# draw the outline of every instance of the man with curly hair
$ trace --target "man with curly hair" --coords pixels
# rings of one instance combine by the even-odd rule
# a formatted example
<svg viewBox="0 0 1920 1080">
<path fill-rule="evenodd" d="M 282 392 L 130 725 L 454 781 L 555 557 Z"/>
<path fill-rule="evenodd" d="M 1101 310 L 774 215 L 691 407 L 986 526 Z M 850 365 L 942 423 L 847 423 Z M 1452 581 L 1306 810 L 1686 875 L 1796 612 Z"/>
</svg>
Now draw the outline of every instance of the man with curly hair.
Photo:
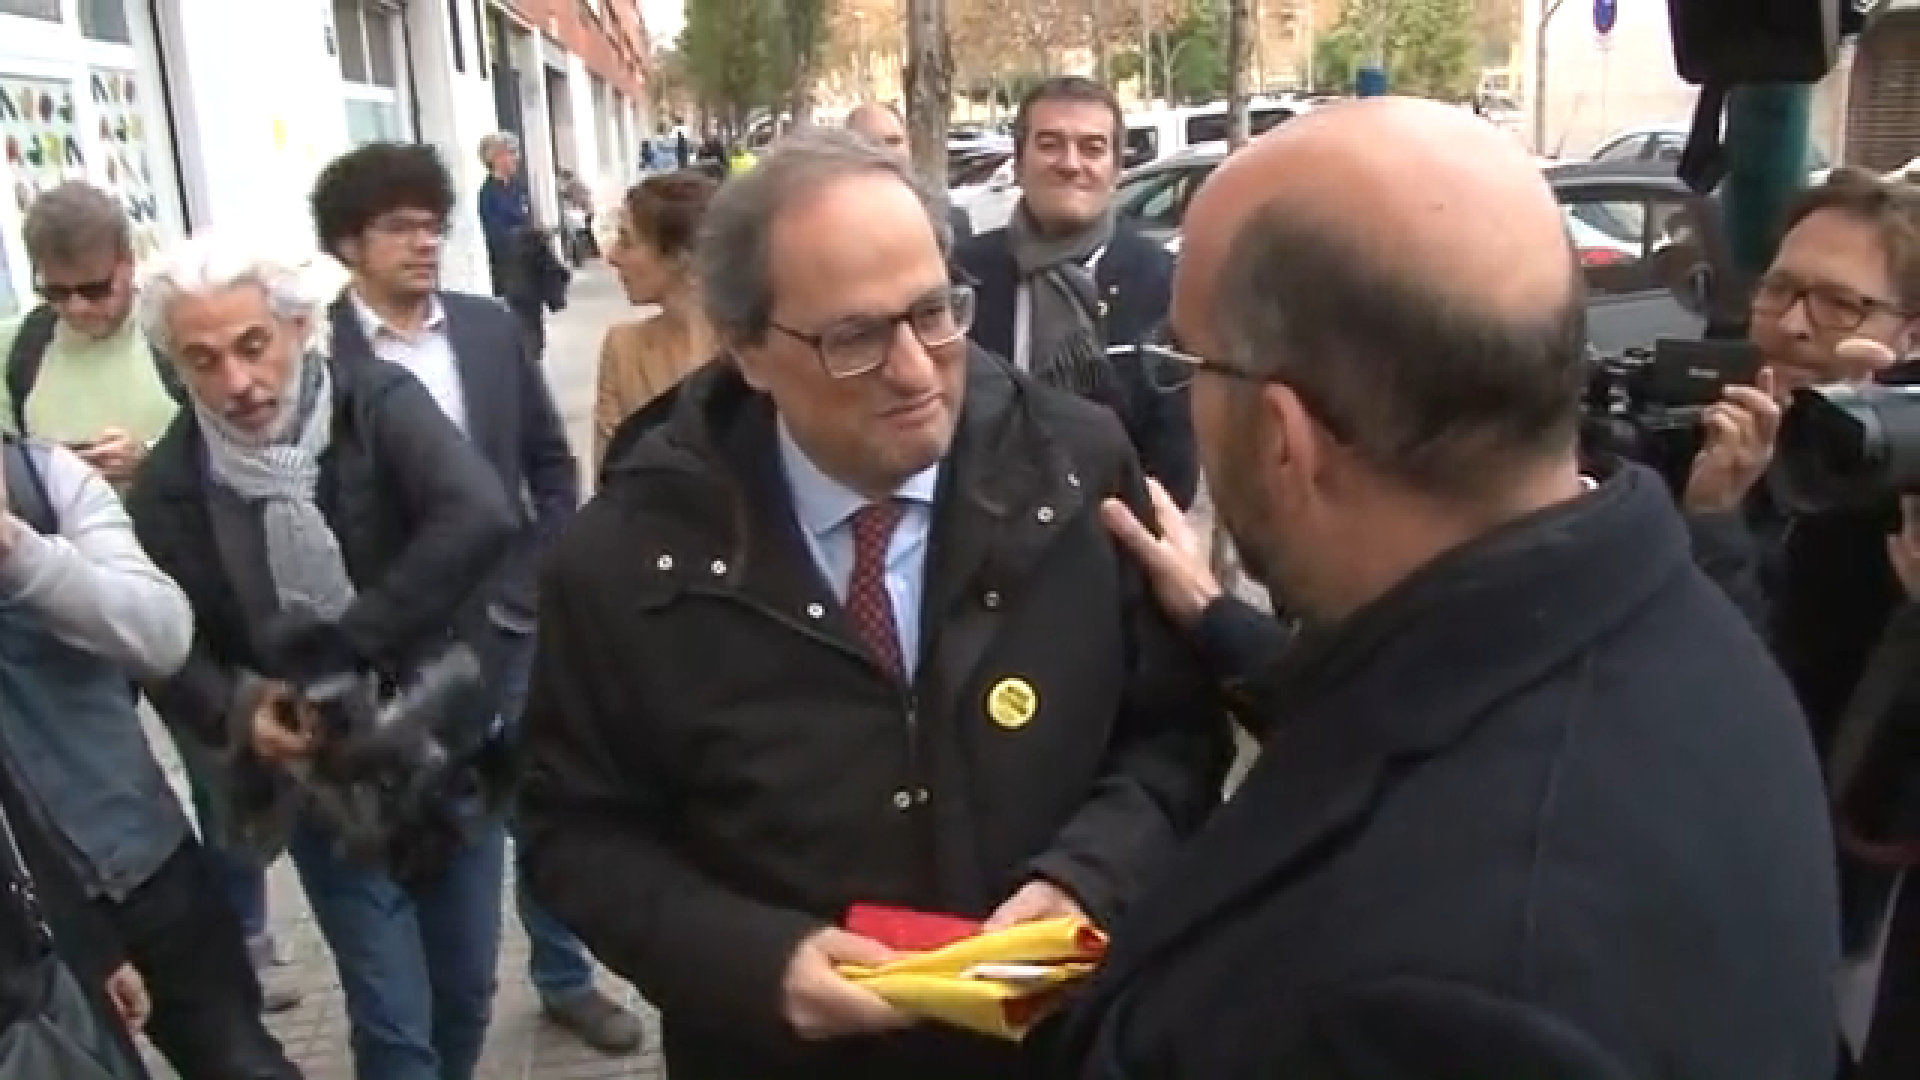
<svg viewBox="0 0 1920 1080">
<path fill-rule="evenodd" d="M 499 711 L 509 733 L 517 726 L 535 622 L 531 569 L 541 548 L 570 518 L 579 501 L 577 467 L 534 346 L 517 331 L 513 313 L 491 298 L 440 289 L 441 246 L 455 201 L 452 179 L 431 146 L 375 142 L 340 157 L 322 173 L 311 199 L 319 241 L 352 275 L 349 286 L 330 308 L 334 353 L 343 360 L 386 360 L 408 370 L 428 388 L 445 413 L 493 468 L 523 514 L 514 555 L 498 576 L 487 610 L 506 659 Z M 617 1056 L 638 1050 L 642 1035 L 638 1018 L 594 988 L 592 959 L 576 938 L 522 894 L 518 907 L 531 942 L 530 973 L 548 1017 L 601 1052 Z"/>
</svg>

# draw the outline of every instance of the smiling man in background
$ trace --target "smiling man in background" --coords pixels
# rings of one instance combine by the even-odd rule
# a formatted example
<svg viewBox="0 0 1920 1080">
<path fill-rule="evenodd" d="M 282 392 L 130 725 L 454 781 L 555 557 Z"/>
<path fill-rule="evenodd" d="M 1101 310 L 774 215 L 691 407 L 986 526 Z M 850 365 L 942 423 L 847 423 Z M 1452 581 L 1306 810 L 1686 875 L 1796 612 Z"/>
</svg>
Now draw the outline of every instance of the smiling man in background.
<svg viewBox="0 0 1920 1080">
<path fill-rule="evenodd" d="M 1143 364 L 1131 357 L 1110 357 L 1107 350 L 1139 343 L 1166 316 L 1172 272 L 1171 255 L 1116 216 L 1114 201 L 1124 129 L 1123 112 L 1109 89 L 1091 80 L 1071 75 L 1042 81 L 1020 104 L 1014 123 L 1015 177 L 1023 194 L 1008 226 L 975 237 L 956 248 L 955 260 L 978 289 L 978 312 L 971 339 L 1037 378 L 1110 406 L 1120 416 L 1145 470 L 1160 481 L 1184 508 L 1194 497 L 1198 474 L 1186 392 L 1158 389 Z"/>
</svg>

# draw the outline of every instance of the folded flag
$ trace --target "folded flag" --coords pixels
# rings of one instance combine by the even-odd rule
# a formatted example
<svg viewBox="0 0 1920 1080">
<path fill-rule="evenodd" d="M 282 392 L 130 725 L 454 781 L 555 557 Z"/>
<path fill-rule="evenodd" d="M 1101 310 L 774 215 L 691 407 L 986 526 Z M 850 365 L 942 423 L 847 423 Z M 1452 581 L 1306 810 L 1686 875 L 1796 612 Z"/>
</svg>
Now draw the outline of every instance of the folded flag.
<svg viewBox="0 0 1920 1080">
<path fill-rule="evenodd" d="M 1104 934 L 1083 918 L 1056 918 L 982 933 L 979 924 L 948 916 L 861 905 L 849 913 L 847 928 L 905 954 L 891 963 L 875 968 L 845 967 L 841 972 L 907 1014 L 1011 1041 L 1020 1040 L 1061 1001 L 1066 991 L 1095 971 L 1107 945 Z"/>
</svg>

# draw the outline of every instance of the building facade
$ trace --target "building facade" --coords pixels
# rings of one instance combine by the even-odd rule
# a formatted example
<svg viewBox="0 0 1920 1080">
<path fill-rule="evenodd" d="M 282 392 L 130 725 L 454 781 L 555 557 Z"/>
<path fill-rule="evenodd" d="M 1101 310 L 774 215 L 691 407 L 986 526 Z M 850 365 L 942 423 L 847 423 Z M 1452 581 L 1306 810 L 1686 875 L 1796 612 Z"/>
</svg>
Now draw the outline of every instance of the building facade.
<svg viewBox="0 0 1920 1080">
<path fill-rule="evenodd" d="M 0 318 L 33 304 L 33 278 L 19 234 L 23 214 L 37 192 L 68 178 L 84 178 L 118 193 L 134 221 L 136 254 L 142 258 L 187 231 L 218 229 L 257 237 L 292 259 L 315 257 L 307 201 L 312 183 L 324 162 L 355 145 L 378 139 L 419 140 L 439 147 L 465 200 L 453 221 L 446 264 L 450 287 L 486 289 L 485 258 L 471 198 L 484 176 L 476 144 L 492 130 L 513 130 L 522 140 L 538 217 L 558 219 L 557 173 L 571 168 L 606 205 L 637 171 L 639 139 L 650 124 L 643 105 L 647 39 L 635 0 L 0 0 L 0 171 L 9 197 L 0 198 Z"/>
<path fill-rule="evenodd" d="M 1841 112 L 1845 119 L 1844 145 L 1846 162 L 1878 171 L 1900 169 L 1920 155 L 1920 1 L 1895 0 L 1883 6 L 1854 44 Z"/>
</svg>

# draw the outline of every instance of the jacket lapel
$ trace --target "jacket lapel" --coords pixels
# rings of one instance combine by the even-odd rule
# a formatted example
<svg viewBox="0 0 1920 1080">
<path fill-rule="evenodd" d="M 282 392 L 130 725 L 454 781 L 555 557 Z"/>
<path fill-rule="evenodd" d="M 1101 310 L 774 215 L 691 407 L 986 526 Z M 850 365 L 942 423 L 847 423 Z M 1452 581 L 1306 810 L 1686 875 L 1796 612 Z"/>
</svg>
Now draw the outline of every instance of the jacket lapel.
<svg viewBox="0 0 1920 1080">
<path fill-rule="evenodd" d="M 922 665 L 924 694 L 932 699 L 966 684 L 994 640 L 1001 605 L 1020 585 L 1065 526 L 1087 510 L 1087 501 L 1069 459 L 1033 419 L 1026 395 L 1031 392 L 997 359 L 977 349 L 970 354 L 967 397 L 936 501 L 921 616 L 925 655 L 933 662 Z"/>
<path fill-rule="evenodd" d="M 510 350 L 514 343 L 487 336 L 486 329 L 471 317 L 468 306 L 443 293 L 440 297 L 448 340 L 461 381 L 468 418 L 468 434 L 490 462 L 497 464 L 514 460 L 513 413 L 518 400 L 509 381 L 513 366 L 496 362 L 504 350 Z"/>
</svg>

